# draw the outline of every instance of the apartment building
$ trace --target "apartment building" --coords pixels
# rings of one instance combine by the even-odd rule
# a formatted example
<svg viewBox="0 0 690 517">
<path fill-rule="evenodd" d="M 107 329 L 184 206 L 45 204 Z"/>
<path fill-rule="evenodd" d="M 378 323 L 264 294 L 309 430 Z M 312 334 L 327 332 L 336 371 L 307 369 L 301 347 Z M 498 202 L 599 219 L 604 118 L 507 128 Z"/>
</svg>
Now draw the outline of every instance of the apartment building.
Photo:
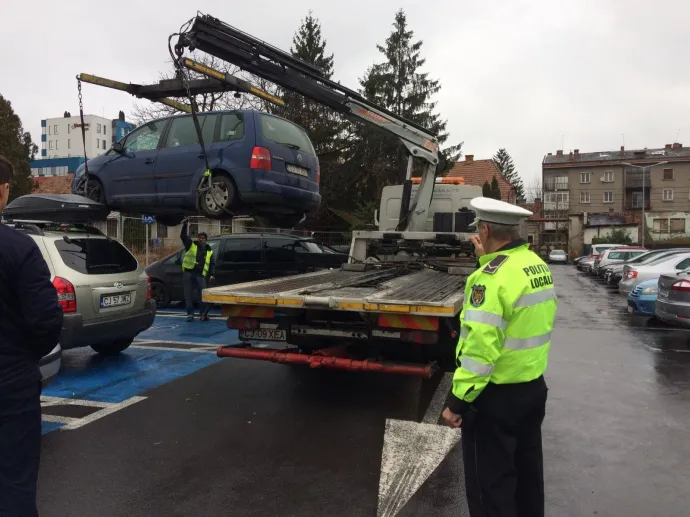
<svg viewBox="0 0 690 517">
<path fill-rule="evenodd" d="M 560 150 L 545 156 L 542 164 L 543 182 L 543 217 L 551 221 L 544 224 L 545 239 L 568 245 L 572 239 L 568 237 L 571 227 L 571 218 L 588 214 L 599 214 L 624 215 L 628 222 L 639 222 L 644 211 L 645 230 L 654 240 L 673 234 L 685 234 L 690 232 L 690 147 L 684 147 L 679 143 L 672 143 L 662 148 L 635 150 L 626 150 L 623 146 L 617 151 L 610 151 L 582 153 L 577 149 L 567 154 Z M 554 233 L 565 233 L 559 237 Z"/>
</svg>

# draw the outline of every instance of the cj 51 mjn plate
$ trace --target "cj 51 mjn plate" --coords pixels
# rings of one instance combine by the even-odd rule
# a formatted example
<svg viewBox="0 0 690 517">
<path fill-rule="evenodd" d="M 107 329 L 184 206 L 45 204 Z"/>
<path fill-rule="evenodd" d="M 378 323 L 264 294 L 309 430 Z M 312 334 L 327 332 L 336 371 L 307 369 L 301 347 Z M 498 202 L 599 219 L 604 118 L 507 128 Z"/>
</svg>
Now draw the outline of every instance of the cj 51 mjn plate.
<svg viewBox="0 0 690 517">
<path fill-rule="evenodd" d="M 131 303 L 131 293 L 123 294 L 105 296 L 101 296 L 100 307 L 105 308 L 127 305 Z"/>
<path fill-rule="evenodd" d="M 286 331 L 277 329 L 248 329 L 246 330 L 240 330 L 239 335 L 240 339 L 274 341 L 286 341 Z"/>
</svg>

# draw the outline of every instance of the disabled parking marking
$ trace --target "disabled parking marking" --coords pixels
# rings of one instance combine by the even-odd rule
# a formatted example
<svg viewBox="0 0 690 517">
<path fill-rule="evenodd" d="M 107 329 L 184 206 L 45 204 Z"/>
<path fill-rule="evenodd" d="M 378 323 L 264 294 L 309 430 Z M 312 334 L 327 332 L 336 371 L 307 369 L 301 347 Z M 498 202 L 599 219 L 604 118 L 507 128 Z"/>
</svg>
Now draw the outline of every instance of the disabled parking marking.
<svg viewBox="0 0 690 517">
<path fill-rule="evenodd" d="M 97 402 L 90 400 L 67 399 L 56 397 L 41 397 L 41 403 L 43 414 L 41 419 L 45 422 L 56 424 L 63 424 L 58 427 L 62 430 L 73 430 L 93 422 L 136 403 L 146 399 L 146 397 L 139 396 L 135 396 L 119 403 Z M 69 417 L 60 415 L 44 414 L 47 408 L 68 405 L 74 405 L 100 408 L 99 409 L 81 418 Z"/>
<path fill-rule="evenodd" d="M 137 340 L 145 340 L 170 343 L 183 342 L 210 345 L 227 345 L 237 343 L 239 339 L 237 330 L 228 329 L 224 319 L 212 319 L 203 323 L 197 319 L 193 322 L 185 322 L 183 316 L 157 314 L 152 327 L 137 336 Z"/>
</svg>

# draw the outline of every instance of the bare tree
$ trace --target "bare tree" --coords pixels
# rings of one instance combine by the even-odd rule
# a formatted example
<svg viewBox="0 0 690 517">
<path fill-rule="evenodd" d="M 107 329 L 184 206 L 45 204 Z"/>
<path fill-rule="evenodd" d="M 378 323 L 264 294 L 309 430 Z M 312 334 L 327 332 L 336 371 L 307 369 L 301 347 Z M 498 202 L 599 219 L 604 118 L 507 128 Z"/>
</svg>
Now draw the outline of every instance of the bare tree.
<svg viewBox="0 0 690 517">
<path fill-rule="evenodd" d="M 254 109 L 266 111 L 267 101 L 249 94 L 234 92 L 222 92 L 195 95 L 195 100 L 200 111 L 207 111 L 233 109 Z M 234 66 L 206 53 L 194 52 L 188 57 L 204 65 L 227 74 L 231 74 L 251 82 L 268 93 L 275 94 L 277 88 L 266 81 L 260 80 Z M 155 119 L 178 113 L 176 109 L 160 103 L 145 100 L 135 102 L 132 114 L 134 122 L 139 125 Z M 173 79 L 177 76 L 174 69 L 168 72 L 159 73 L 159 80 Z M 192 71 L 187 71 L 190 79 L 199 79 L 207 77 Z M 177 99 L 181 104 L 189 106 L 189 100 L 185 97 Z"/>
<path fill-rule="evenodd" d="M 525 196 L 528 202 L 533 202 L 537 198 L 542 198 L 542 179 L 541 175 L 539 176 L 535 176 L 531 178 L 525 183 L 524 188 Z"/>
</svg>

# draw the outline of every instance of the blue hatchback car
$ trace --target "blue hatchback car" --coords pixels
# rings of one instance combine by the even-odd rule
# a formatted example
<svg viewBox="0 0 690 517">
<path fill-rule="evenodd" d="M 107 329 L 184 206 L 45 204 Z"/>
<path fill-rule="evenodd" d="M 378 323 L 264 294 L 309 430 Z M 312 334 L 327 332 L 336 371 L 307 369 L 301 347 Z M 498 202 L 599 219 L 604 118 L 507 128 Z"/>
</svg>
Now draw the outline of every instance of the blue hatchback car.
<svg viewBox="0 0 690 517">
<path fill-rule="evenodd" d="M 642 282 L 634 287 L 627 297 L 628 311 L 635 315 L 651 317 L 655 317 L 655 310 L 658 291 L 658 286 L 659 278 Z"/>
<path fill-rule="evenodd" d="M 321 200 L 319 189 L 319 162 L 309 137 L 302 128 L 285 119 L 266 113 L 249 110 L 207 112 L 197 115 L 207 151 L 213 186 L 206 186 L 204 157 L 191 115 L 173 116 L 149 122 L 134 130 L 103 154 L 88 161 L 89 179 L 86 183 L 83 164 L 76 172 L 72 186 L 73 194 L 85 193 L 91 199 L 106 204 L 108 208 L 132 214 L 155 215 L 162 224 L 174 226 L 186 216 L 200 213 L 207 217 L 217 219 L 229 218 L 232 214 L 246 214 L 265 218 L 268 223 L 283 227 L 293 227 L 303 216 L 318 210 Z"/>
</svg>

